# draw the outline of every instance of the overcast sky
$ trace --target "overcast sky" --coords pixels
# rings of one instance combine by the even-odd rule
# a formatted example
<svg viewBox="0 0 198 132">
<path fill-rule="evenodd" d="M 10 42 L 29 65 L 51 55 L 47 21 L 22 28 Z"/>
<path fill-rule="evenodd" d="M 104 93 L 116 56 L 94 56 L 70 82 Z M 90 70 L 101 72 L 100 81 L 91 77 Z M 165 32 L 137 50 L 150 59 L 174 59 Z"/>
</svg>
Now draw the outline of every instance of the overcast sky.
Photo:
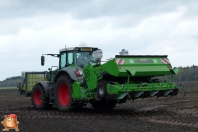
<svg viewBox="0 0 198 132">
<path fill-rule="evenodd" d="M 173 67 L 198 65 L 198 0 L 69 0 L 71 1 L 63 0 L 32 0 L 0 0 L 0 80 L 3 80 L 8 77 L 21 75 L 21 71 L 46 71 L 49 67 L 58 65 L 58 59 L 47 56 L 45 66 L 41 66 L 40 61 L 40 55 L 48 53 L 58 53 L 60 48 L 78 46 L 82 45 L 97 47 L 103 49 L 103 60 L 113 57 L 121 51 L 121 49 L 127 49 L 131 55 L 167 55 Z"/>
</svg>

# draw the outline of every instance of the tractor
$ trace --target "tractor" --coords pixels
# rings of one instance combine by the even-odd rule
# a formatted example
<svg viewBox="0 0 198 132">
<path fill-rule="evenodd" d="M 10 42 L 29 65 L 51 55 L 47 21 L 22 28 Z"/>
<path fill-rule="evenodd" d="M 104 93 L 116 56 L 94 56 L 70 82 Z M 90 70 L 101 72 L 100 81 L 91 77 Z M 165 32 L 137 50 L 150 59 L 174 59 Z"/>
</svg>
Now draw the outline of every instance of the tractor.
<svg viewBox="0 0 198 132">
<path fill-rule="evenodd" d="M 32 104 L 35 109 L 50 109 L 55 104 L 60 111 L 67 111 L 71 108 L 77 108 L 82 107 L 89 103 L 91 104 L 94 109 L 103 109 L 101 110 L 113 109 L 118 104 L 124 103 L 128 100 L 132 100 L 140 98 L 154 97 L 154 96 L 158 97 L 177 96 L 179 89 L 183 89 L 183 86 L 176 86 L 172 81 L 173 75 L 178 73 L 180 70 L 172 67 L 167 55 L 129 55 L 128 51 L 124 49 L 112 58 L 106 61 L 102 61 L 103 51 L 95 47 L 73 47 L 69 48 L 64 48 L 59 51 L 59 54 L 43 54 L 41 57 L 41 65 L 44 66 L 45 62 L 45 55 L 50 55 L 59 59 L 59 66 L 53 66 L 46 72 L 25 72 L 23 84 L 19 85 L 20 94 L 26 93 L 26 95 L 30 96 Z M 155 77 L 169 75 L 170 75 L 170 81 L 162 81 Z M 33 88 L 29 85 L 31 80 L 33 80 Z M 54 71 L 53 68 L 57 68 Z"/>
</svg>

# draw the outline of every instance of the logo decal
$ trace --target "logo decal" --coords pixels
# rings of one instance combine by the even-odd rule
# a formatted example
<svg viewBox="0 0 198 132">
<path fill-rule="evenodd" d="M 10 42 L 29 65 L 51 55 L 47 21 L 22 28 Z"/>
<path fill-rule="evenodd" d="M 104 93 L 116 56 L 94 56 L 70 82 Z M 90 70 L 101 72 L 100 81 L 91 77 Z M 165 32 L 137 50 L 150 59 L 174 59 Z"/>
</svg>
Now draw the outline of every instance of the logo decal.
<svg viewBox="0 0 198 132">
<path fill-rule="evenodd" d="M 85 80 L 88 81 L 90 80 L 90 71 L 87 69 L 85 69 L 84 74 Z"/>
</svg>

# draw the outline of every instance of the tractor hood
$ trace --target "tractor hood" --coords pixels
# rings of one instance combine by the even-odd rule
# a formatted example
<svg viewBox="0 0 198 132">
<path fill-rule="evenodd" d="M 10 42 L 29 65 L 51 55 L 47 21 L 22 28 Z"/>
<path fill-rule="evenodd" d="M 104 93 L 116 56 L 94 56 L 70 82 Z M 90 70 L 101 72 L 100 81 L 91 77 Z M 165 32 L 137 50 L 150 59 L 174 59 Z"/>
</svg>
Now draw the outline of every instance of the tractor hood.
<svg viewBox="0 0 198 132">
<path fill-rule="evenodd" d="M 130 75 L 135 77 L 139 77 L 144 76 L 142 77 L 149 76 L 162 76 L 166 75 L 177 74 L 179 70 L 180 69 L 173 69 L 168 58 L 167 59 L 167 55 L 116 55 L 114 59 L 107 62 L 101 65 L 102 69 L 110 74 L 114 76 L 128 76 L 130 73 Z"/>
</svg>

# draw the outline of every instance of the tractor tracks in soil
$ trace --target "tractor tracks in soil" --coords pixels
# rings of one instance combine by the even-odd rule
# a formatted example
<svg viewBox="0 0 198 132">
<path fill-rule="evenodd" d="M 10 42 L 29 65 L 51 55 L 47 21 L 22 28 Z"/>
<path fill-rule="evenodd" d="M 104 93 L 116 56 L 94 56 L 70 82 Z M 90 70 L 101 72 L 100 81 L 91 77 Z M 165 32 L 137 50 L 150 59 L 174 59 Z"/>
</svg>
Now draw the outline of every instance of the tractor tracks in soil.
<svg viewBox="0 0 198 132">
<path fill-rule="evenodd" d="M 137 111 L 145 113 L 149 113 L 147 114 L 142 114 L 145 116 L 137 118 L 140 119 L 140 120 L 152 123 L 159 124 L 163 124 L 175 126 L 181 126 L 198 129 L 198 124 L 197 120 L 198 114 L 198 106 L 197 99 L 193 100 L 194 99 L 188 99 L 184 100 L 173 100 L 166 103 L 163 104 L 165 105 L 161 105 L 150 107 L 146 107 L 142 109 L 137 110 Z"/>
<path fill-rule="evenodd" d="M 97 111 L 91 108 L 84 108 L 80 110 L 71 110 L 68 112 L 61 112 L 56 109 L 52 110 L 35 110 L 31 109 L 27 110 L 23 109 L 23 110 L 14 109 L 11 111 L 14 111 L 18 116 L 18 118 L 34 118 L 38 119 L 43 118 L 43 119 L 60 118 L 65 118 L 80 119 L 84 119 L 105 118 L 131 118 L 132 116 L 136 116 L 139 114 L 129 111 L 131 110 L 121 110 L 103 111 Z"/>
<path fill-rule="evenodd" d="M 141 120 L 148 121 L 146 122 L 156 123 L 170 125 L 179 126 L 183 126 L 193 128 L 198 128 L 198 123 L 187 123 L 183 121 L 179 121 L 174 119 L 163 119 L 165 118 L 159 119 L 157 116 L 156 118 L 152 117 L 153 118 L 149 117 L 146 117 L 142 118 L 138 118 Z"/>
<path fill-rule="evenodd" d="M 130 102 L 121 105 L 112 110 L 106 111 L 97 111 L 93 109 L 89 105 L 82 109 L 78 110 L 73 109 L 68 112 L 62 112 L 58 111 L 58 109 L 54 107 L 50 110 L 34 110 L 31 105 L 30 98 L 19 97 L 15 95 L 11 97 L 10 96 L 3 98 L 0 102 L 1 106 L 0 109 L 0 113 L 3 117 L 3 115 L 13 113 L 17 114 L 19 119 L 82 119 L 83 121 L 87 119 L 89 120 L 93 119 L 106 120 L 104 119 L 111 120 L 116 120 L 114 119 L 121 120 L 138 120 L 142 122 L 156 124 L 161 124 L 169 126 L 174 126 L 191 128 L 198 129 L 198 121 L 197 123 L 198 115 L 198 98 L 197 93 L 192 93 L 183 98 L 180 94 L 178 97 L 174 97 L 174 99 L 162 98 L 157 99 L 159 100 L 151 99 L 147 99 L 139 101 L 135 101 L 135 103 Z M 13 97 L 15 98 L 15 102 L 11 101 Z"/>
<path fill-rule="evenodd" d="M 116 109 L 109 111 L 98 111 L 94 110 L 91 108 L 84 108 L 80 110 L 71 110 L 68 112 L 61 112 L 59 111 L 55 108 L 51 110 L 35 110 L 31 107 L 20 107 L 16 109 L 13 109 L 18 116 L 18 118 L 33 119 L 99 119 L 97 118 L 104 119 L 133 119 L 135 118 L 142 121 L 157 124 L 162 124 L 176 126 L 181 126 L 198 129 L 198 124 L 196 120 L 191 122 L 192 121 L 186 120 L 187 116 L 188 118 L 193 117 L 193 118 L 197 117 L 197 113 L 195 111 L 194 113 L 190 112 L 178 112 L 178 109 L 172 108 L 166 105 L 157 105 L 155 106 L 146 107 L 139 109 Z M 189 107 L 193 107 L 193 105 L 191 106 L 187 106 Z"/>
</svg>

